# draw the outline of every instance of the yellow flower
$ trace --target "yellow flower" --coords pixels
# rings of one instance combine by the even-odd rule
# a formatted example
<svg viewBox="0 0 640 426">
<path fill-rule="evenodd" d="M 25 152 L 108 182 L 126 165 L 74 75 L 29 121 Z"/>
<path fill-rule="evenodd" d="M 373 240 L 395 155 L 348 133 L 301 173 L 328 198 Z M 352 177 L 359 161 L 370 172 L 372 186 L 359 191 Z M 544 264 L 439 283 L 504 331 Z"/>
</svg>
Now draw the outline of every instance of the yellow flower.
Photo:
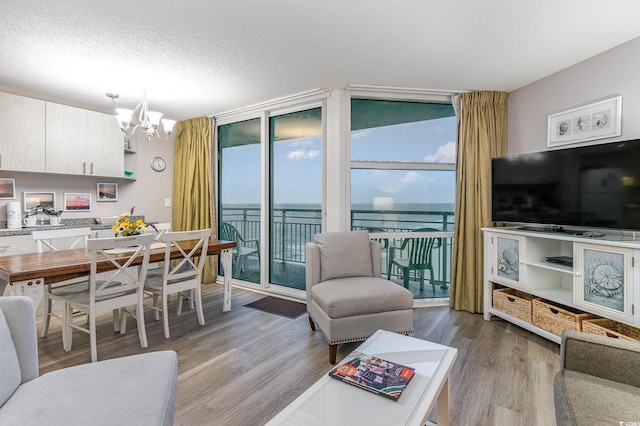
<svg viewBox="0 0 640 426">
<path fill-rule="evenodd" d="M 131 222 L 130 217 L 133 213 L 134 208 L 133 207 L 129 213 L 125 213 L 121 214 L 114 225 L 112 226 L 115 236 L 123 236 L 138 235 L 147 232 L 147 224 L 145 224 L 143 220 L 137 219 Z"/>
</svg>

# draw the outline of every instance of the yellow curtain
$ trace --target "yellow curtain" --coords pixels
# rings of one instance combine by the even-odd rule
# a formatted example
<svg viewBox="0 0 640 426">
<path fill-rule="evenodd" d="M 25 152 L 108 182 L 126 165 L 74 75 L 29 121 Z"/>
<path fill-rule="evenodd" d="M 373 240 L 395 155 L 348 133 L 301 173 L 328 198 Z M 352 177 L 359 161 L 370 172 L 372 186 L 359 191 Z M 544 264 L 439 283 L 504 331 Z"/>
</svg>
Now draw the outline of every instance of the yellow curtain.
<svg viewBox="0 0 640 426">
<path fill-rule="evenodd" d="M 216 222 L 213 208 L 211 139 L 212 129 L 211 118 L 201 117 L 177 123 L 174 159 L 172 229 L 179 231 L 212 228 L 212 235 L 216 235 Z M 215 257 L 209 256 L 203 272 L 203 283 L 214 283 L 217 277 L 215 263 Z"/>
<path fill-rule="evenodd" d="M 456 205 L 454 235 L 454 250 L 452 268 L 452 280 L 450 294 L 450 306 L 457 310 L 464 310 L 474 313 L 483 311 L 483 238 L 481 228 L 491 226 L 491 158 L 507 154 L 507 93 L 499 92 L 475 92 L 459 95 L 458 100 L 458 130 L 456 186 Z"/>
</svg>

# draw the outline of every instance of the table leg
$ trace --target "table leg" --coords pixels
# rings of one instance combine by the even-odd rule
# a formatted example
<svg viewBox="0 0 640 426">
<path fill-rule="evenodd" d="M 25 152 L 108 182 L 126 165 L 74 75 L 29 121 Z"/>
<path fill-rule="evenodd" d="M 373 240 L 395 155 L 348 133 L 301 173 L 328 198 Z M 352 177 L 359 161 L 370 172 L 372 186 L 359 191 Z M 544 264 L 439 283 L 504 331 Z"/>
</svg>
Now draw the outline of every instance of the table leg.
<svg viewBox="0 0 640 426">
<path fill-rule="evenodd" d="M 220 259 L 224 276 L 223 303 L 223 312 L 229 312 L 231 309 L 231 288 L 232 266 L 232 249 L 225 249 L 221 251 Z"/>
<path fill-rule="evenodd" d="M 449 380 L 448 376 L 443 385 L 437 398 L 437 426 L 449 426 Z"/>
</svg>

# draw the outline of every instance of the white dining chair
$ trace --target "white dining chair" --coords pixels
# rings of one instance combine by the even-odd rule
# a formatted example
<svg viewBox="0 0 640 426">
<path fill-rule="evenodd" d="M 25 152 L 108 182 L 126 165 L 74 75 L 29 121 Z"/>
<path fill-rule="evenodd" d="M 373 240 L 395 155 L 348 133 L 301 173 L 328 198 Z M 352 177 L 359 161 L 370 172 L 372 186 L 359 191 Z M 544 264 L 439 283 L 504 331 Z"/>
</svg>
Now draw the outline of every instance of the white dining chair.
<svg viewBox="0 0 640 426">
<path fill-rule="evenodd" d="M 87 241 L 93 232 L 89 227 L 79 228 L 52 229 L 32 231 L 32 237 L 36 244 L 39 253 L 69 249 L 85 248 Z M 56 289 L 63 287 L 68 291 L 80 291 L 86 288 L 86 278 L 77 279 L 69 280 L 47 286 L 43 286 L 43 306 L 44 310 L 41 337 L 47 337 L 49 329 L 50 321 L 52 317 L 62 321 L 63 317 L 53 312 L 53 301 L 64 304 L 64 300 L 55 294 Z M 66 339 L 64 327 L 63 326 L 63 343 Z M 64 305 L 61 310 L 64 311 Z"/>
<path fill-rule="evenodd" d="M 69 337 L 65 345 L 65 351 L 70 351 L 72 347 L 72 333 L 74 329 L 90 334 L 91 358 L 92 363 L 97 361 L 96 324 L 97 315 L 107 312 L 115 312 L 125 309 L 129 306 L 136 306 L 135 316 L 137 323 L 140 344 L 142 348 L 148 347 L 144 319 L 144 298 L 143 287 L 149 263 L 150 247 L 155 234 L 147 233 L 140 235 L 122 237 L 89 239 L 86 246 L 91 253 L 91 260 L 89 285 L 86 291 L 67 294 L 62 293 L 67 307 L 63 315 L 66 332 Z M 86 313 L 89 318 L 89 328 L 73 323 L 73 309 Z M 101 273 L 98 277 L 98 263 L 110 262 L 112 270 Z M 120 332 L 124 333 L 126 329 L 125 323 L 126 315 L 123 310 L 121 317 Z M 142 255 L 142 262 L 138 265 L 134 265 L 134 261 Z"/>
<path fill-rule="evenodd" d="M 208 248 L 208 241 L 211 235 L 211 229 L 171 232 L 165 232 L 161 240 L 166 243 L 164 263 L 162 269 L 162 276 L 153 275 L 147 277 L 144 285 L 145 293 L 153 298 L 153 305 L 149 307 L 155 310 L 155 319 L 158 320 L 161 313 L 163 318 L 165 339 L 170 337 L 168 318 L 168 299 L 171 294 L 178 294 L 177 314 L 180 315 L 183 299 L 187 298 L 194 301 L 199 325 L 205 325 L 202 305 L 201 286 L 202 273 Z M 177 258 L 171 258 L 171 252 L 174 251 L 174 257 L 176 249 L 181 255 Z M 196 255 L 196 251 L 201 250 L 200 254 Z M 158 306 L 161 299 L 162 306 Z"/>
</svg>

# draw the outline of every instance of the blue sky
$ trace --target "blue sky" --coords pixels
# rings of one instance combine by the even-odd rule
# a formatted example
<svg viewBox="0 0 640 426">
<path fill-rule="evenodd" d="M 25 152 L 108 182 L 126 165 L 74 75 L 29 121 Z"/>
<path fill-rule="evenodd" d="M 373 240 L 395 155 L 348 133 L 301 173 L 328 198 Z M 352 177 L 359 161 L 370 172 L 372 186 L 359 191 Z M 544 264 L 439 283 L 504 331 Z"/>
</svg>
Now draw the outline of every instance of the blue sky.
<svg viewBox="0 0 640 426">
<path fill-rule="evenodd" d="M 450 163 L 455 161 L 456 118 L 451 117 L 440 119 L 360 130 L 351 133 L 352 160 L 368 161 L 398 161 Z M 352 203 L 363 203 L 372 204 L 374 199 L 392 199 L 395 205 L 410 203 L 455 203 L 455 173 L 451 171 L 381 170 L 361 169 L 352 171 Z M 320 204 L 322 195 L 322 145 L 320 136 L 277 141 L 273 154 L 275 190 L 274 198 L 275 204 L 307 203 Z M 258 143 L 225 149 L 223 160 L 223 183 L 222 204 L 258 204 L 260 199 L 260 149 Z"/>
</svg>

